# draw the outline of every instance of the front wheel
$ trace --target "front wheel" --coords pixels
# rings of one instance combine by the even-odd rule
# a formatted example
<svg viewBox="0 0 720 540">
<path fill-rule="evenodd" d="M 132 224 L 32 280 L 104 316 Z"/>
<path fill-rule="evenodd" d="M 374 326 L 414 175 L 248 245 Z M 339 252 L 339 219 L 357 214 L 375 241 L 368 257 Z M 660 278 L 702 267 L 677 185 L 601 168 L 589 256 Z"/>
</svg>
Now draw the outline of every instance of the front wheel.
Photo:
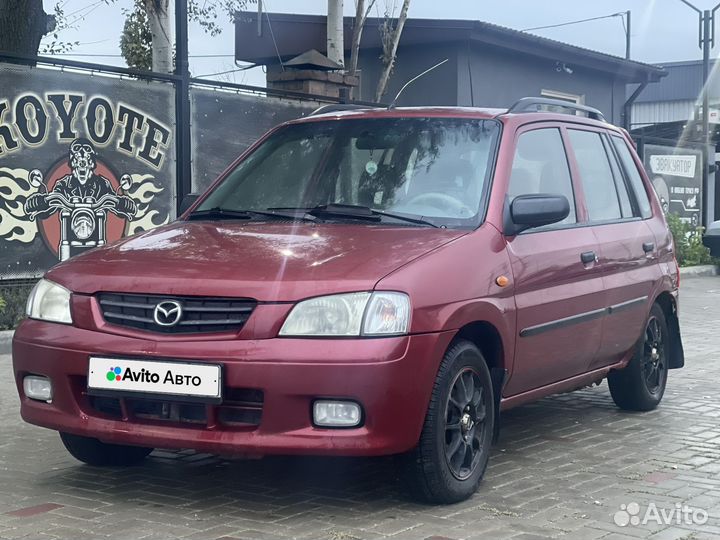
<svg viewBox="0 0 720 540">
<path fill-rule="evenodd" d="M 154 450 L 152 448 L 104 443 L 97 439 L 61 432 L 60 437 L 65 447 L 74 458 L 90 465 L 101 466 L 123 466 L 132 465 L 140 462 Z"/>
<path fill-rule="evenodd" d="M 668 373 L 667 354 L 669 350 L 668 343 L 669 334 L 664 312 L 658 304 L 653 304 L 643 334 L 637 343 L 633 357 L 624 369 L 610 372 L 608 376 L 608 384 L 613 400 L 620 409 L 636 411 L 647 411 L 655 409 L 659 404 L 664 394 L 666 386 Z"/>
<path fill-rule="evenodd" d="M 467 499 L 476 492 L 487 466 L 493 434 L 494 420 L 494 409 L 493 388 L 489 370 L 480 350 L 472 342 L 461 340 L 454 343 L 445 354 L 435 382 L 419 443 L 415 449 L 403 457 L 406 482 L 413 496 L 425 502 L 440 504 L 457 502 Z"/>
</svg>

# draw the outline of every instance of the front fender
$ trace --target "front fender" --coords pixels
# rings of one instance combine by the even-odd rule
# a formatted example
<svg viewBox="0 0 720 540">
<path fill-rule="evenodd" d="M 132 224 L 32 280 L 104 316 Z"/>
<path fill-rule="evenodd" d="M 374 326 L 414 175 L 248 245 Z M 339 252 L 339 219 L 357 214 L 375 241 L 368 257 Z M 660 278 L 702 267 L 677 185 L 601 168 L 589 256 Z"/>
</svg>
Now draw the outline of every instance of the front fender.
<svg viewBox="0 0 720 540">
<path fill-rule="evenodd" d="M 512 271 L 504 239 L 497 229 L 486 224 L 471 233 L 456 239 L 416 259 L 386 276 L 375 285 L 377 289 L 402 291 L 410 295 L 412 307 L 411 333 L 424 333 L 456 331 L 468 324 L 476 322 L 486 322 L 496 329 L 502 341 L 504 368 L 511 370 L 515 346 L 516 322 L 514 286 L 511 281 L 504 286 L 498 285 L 498 277 L 503 276 L 512 280 Z"/>
</svg>

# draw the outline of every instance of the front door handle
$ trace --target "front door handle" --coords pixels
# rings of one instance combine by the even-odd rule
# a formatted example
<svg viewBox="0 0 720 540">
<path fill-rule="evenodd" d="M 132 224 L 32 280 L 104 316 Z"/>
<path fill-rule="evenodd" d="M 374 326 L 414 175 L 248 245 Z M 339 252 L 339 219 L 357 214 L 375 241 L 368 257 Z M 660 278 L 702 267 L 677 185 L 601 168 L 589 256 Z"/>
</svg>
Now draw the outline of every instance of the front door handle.
<svg viewBox="0 0 720 540">
<path fill-rule="evenodd" d="M 595 262 L 599 262 L 597 256 L 594 251 L 587 251 L 589 252 L 585 252 L 581 253 L 580 257 L 583 264 L 590 264 Z"/>
<path fill-rule="evenodd" d="M 642 246 L 645 253 L 651 253 L 655 248 L 655 244 L 652 242 L 644 242 Z"/>
</svg>

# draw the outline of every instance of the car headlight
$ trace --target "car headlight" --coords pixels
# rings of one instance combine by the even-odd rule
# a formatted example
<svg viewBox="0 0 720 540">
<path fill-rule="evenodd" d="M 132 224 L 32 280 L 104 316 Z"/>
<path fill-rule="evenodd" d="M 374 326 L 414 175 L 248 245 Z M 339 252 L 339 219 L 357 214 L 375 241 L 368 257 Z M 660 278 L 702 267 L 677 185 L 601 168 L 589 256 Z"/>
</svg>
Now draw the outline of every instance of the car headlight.
<svg viewBox="0 0 720 540">
<path fill-rule="evenodd" d="M 279 332 L 280 336 L 376 336 L 405 334 L 408 330 L 410 313 L 410 302 L 407 294 L 395 292 L 360 292 L 319 297 L 306 300 L 299 303 L 293 308 Z"/>
<path fill-rule="evenodd" d="M 70 291 L 59 285 L 45 279 L 40 279 L 32 290 L 28 298 L 26 309 L 26 315 L 30 318 L 62 323 L 71 324 L 72 320 L 70 309 Z"/>
</svg>

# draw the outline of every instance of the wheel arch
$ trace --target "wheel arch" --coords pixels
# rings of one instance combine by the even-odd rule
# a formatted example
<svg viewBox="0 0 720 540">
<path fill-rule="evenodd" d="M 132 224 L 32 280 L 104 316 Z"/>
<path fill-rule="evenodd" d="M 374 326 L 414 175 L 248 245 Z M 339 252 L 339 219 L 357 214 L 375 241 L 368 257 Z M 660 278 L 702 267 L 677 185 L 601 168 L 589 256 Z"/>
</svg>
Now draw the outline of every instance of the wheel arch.
<svg viewBox="0 0 720 540">
<path fill-rule="evenodd" d="M 684 352 L 680 332 L 677 303 L 673 294 L 667 291 L 661 291 L 655 299 L 654 303 L 659 305 L 664 313 L 670 337 L 669 349 L 668 368 L 672 369 L 684 367 Z"/>
<path fill-rule="evenodd" d="M 462 326 L 455 335 L 455 339 L 465 339 L 475 344 L 482 352 L 489 369 L 498 368 L 503 370 L 507 368 L 505 358 L 505 348 L 499 331 L 492 323 L 485 321 L 473 321 Z"/>
<path fill-rule="evenodd" d="M 454 340 L 465 339 L 475 344 L 482 353 L 489 368 L 493 387 L 494 405 L 494 422 L 493 443 L 498 441 L 500 429 L 500 404 L 504 385 L 507 379 L 508 367 L 506 360 L 506 352 L 501 333 L 492 323 L 485 321 L 474 321 L 466 324 L 458 330 Z"/>
</svg>

